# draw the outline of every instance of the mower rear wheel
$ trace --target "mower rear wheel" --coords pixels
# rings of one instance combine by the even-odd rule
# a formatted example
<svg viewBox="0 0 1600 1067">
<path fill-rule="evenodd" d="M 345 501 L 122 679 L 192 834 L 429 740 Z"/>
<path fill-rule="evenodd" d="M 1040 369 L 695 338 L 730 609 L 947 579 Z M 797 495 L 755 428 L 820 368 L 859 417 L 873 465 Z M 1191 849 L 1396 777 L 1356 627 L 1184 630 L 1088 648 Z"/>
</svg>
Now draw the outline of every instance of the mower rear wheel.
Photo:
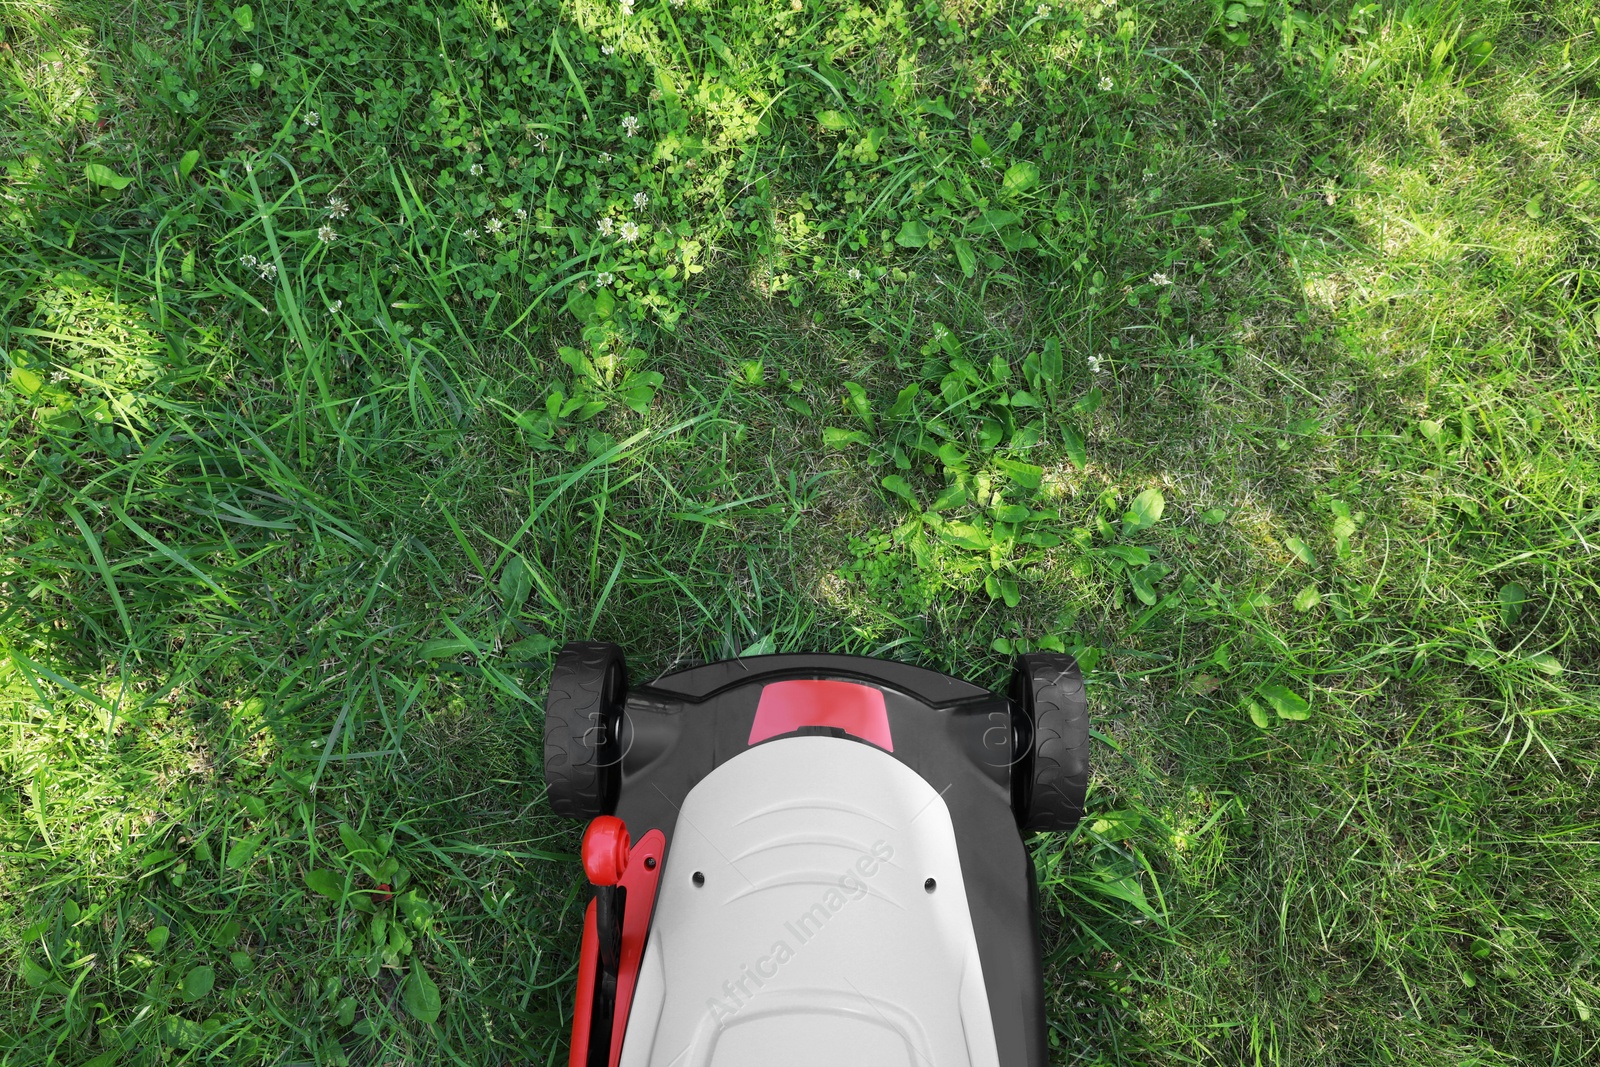
<svg viewBox="0 0 1600 1067">
<path fill-rule="evenodd" d="M 1089 725 L 1086 694 L 1080 670 L 1074 658 L 1068 654 L 1034 653 L 1017 657 L 1010 689 L 1019 757 L 1013 763 L 1012 794 L 1013 808 L 1019 827 L 1024 830 L 1067 832 L 1076 826 L 1083 813 L 1089 774 Z"/>
<path fill-rule="evenodd" d="M 548 799 L 558 815 L 585 820 L 612 812 L 620 782 L 621 751 L 617 741 L 627 686 L 626 667 L 622 650 L 614 644 L 599 642 L 571 642 L 558 651 L 550 682 L 545 709 L 544 736 L 544 769 Z"/>
</svg>

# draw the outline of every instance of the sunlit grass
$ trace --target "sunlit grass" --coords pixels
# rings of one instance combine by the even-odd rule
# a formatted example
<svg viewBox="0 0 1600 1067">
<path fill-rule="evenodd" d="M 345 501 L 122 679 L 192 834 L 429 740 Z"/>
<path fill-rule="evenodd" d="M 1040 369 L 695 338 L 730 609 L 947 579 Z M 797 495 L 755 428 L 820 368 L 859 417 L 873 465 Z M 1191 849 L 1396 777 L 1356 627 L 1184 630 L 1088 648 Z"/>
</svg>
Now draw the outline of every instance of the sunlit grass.
<svg viewBox="0 0 1600 1067">
<path fill-rule="evenodd" d="M 641 677 L 695 659 L 813 648 L 892 656 L 1002 685 L 1010 649 L 1060 640 L 1084 656 L 1100 738 L 1088 820 L 1073 838 L 1039 838 L 1053 1055 L 1059 1063 L 1586 1064 L 1596 1045 L 1597 818 L 1600 295 L 1594 281 L 1600 166 L 1593 3 L 1287 9 L 1100 2 L 729 8 L 687 4 L 444 7 L 424 19 L 396 6 L 165 10 L 12 4 L 4 9 L 0 321 L 4 381 L 0 595 L 0 1064 L 555 1062 L 564 1057 L 582 895 L 574 828 L 552 821 L 541 797 L 539 710 L 550 647 L 567 638 L 619 639 Z M 1148 488 L 1166 501 L 1161 521 L 1131 537 L 1122 516 Z M 1143 600 L 1118 550 L 1133 546 L 1165 567 Z M 984 386 L 981 404 L 943 390 L 958 357 Z M 436 1021 L 406 996 L 419 971 L 442 990 Z M 1273 685 L 1305 700 L 1309 718 L 1283 719 L 1262 693 Z M 599 231 L 600 216 L 643 223 L 638 245 Z M 1060 346 L 1059 375 L 1028 378 L 1049 340 Z M 406 900 L 367 910 L 385 878 Z"/>
</svg>

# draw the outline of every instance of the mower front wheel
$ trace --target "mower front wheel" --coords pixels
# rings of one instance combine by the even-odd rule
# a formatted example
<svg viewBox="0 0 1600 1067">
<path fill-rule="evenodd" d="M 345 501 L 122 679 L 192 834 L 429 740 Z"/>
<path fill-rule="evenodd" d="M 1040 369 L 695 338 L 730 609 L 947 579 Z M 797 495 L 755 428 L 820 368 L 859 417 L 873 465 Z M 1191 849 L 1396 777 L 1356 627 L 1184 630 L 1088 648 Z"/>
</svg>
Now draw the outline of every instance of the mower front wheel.
<svg viewBox="0 0 1600 1067">
<path fill-rule="evenodd" d="M 616 644 L 597 642 L 571 642 L 558 651 L 549 686 L 544 720 L 544 771 L 549 802 L 558 815 L 585 820 L 612 812 L 620 783 L 621 755 L 618 738 L 627 687 L 626 667 L 622 651 Z"/>
<path fill-rule="evenodd" d="M 1012 790 L 1013 808 L 1020 829 L 1065 832 L 1074 829 L 1083 813 L 1089 774 L 1089 723 L 1086 694 L 1080 670 L 1071 654 L 1033 653 L 1017 657 L 1010 689 L 1019 757 L 1013 764 Z"/>
</svg>

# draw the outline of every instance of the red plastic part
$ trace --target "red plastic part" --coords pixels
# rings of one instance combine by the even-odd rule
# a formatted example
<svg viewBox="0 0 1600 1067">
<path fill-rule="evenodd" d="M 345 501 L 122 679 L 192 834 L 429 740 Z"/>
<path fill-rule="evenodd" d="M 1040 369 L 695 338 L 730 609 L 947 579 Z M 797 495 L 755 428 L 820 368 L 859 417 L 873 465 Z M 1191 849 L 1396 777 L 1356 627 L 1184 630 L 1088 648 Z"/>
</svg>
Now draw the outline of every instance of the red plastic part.
<svg viewBox="0 0 1600 1067">
<path fill-rule="evenodd" d="M 627 890 L 611 1046 L 610 1067 L 618 1067 L 632 999 L 636 986 L 663 863 L 665 839 L 661 830 L 650 830 L 634 847 L 621 885 Z"/>
<path fill-rule="evenodd" d="M 591 820 L 582 840 L 581 851 L 583 866 L 589 882 L 594 885 L 613 886 L 620 882 L 629 862 L 630 845 L 628 832 L 623 821 L 615 816 L 602 815 Z"/>
<path fill-rule="evenodd" d="M 598 938 L 596 928 L 596 903 L 591 900 L 586 910 L 580 949 L 580 956 L 569 1060 L 570 1067 L 586 1067 L 595 984 L 598 971 Z"/>
<path fill-rule="evenodd" d="M 626 847 L 627 832 L 620 820 L 604 815 L 592 821 L 583 842 L 586 874 L 589 870 L 589 842 L 597 824 L 606 819 L 621 826 L 622 867 L 618 881 L 598 884 L 619 884 L 626 890 L 617 987 L 613 1015 L 611 1049 L 608 1067 L 617 1067 L 649 927 L 663 862 L 665 839 L 661 830 L 649 830 L 631 850 Z M 596 904 L 591 901 L 585 914 L 569 1060 L 570 1067 L 588 1067 L 587 1054 L 590 1037 L 594 991 L 598 975 L 598 935 L 596 927 Z M 615 828 L 603 827 L 598 837 L 610 848 L 617 839 Z"/>
<path fill-rule="evenodd" d="M 883 691 L 866 684 L 829 680 L 790 680 L 767 684 L 762 689 L 749 740 L 751 744 L 793 732 L 807 726 L 838 728 L 854 736 L 892 753 L 893 746 Z"/>
</svg>

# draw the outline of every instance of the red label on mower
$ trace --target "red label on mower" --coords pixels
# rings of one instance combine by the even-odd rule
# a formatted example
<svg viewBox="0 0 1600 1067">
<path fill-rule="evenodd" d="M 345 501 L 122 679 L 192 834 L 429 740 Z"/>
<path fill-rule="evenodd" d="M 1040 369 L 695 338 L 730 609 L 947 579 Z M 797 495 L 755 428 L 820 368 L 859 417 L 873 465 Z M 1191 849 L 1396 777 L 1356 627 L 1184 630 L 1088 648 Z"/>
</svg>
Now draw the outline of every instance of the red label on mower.
<svg viewBox="0 0 1600 1067">
<path fill-rule="evenodd" d="M 790 680 L 763 685 L 749 740 L 750 745 L 809 727 L 836 728 L 889 752 L 894 751 L 883 691 L 870 685 L 832 680 Z"/>
</svg>

